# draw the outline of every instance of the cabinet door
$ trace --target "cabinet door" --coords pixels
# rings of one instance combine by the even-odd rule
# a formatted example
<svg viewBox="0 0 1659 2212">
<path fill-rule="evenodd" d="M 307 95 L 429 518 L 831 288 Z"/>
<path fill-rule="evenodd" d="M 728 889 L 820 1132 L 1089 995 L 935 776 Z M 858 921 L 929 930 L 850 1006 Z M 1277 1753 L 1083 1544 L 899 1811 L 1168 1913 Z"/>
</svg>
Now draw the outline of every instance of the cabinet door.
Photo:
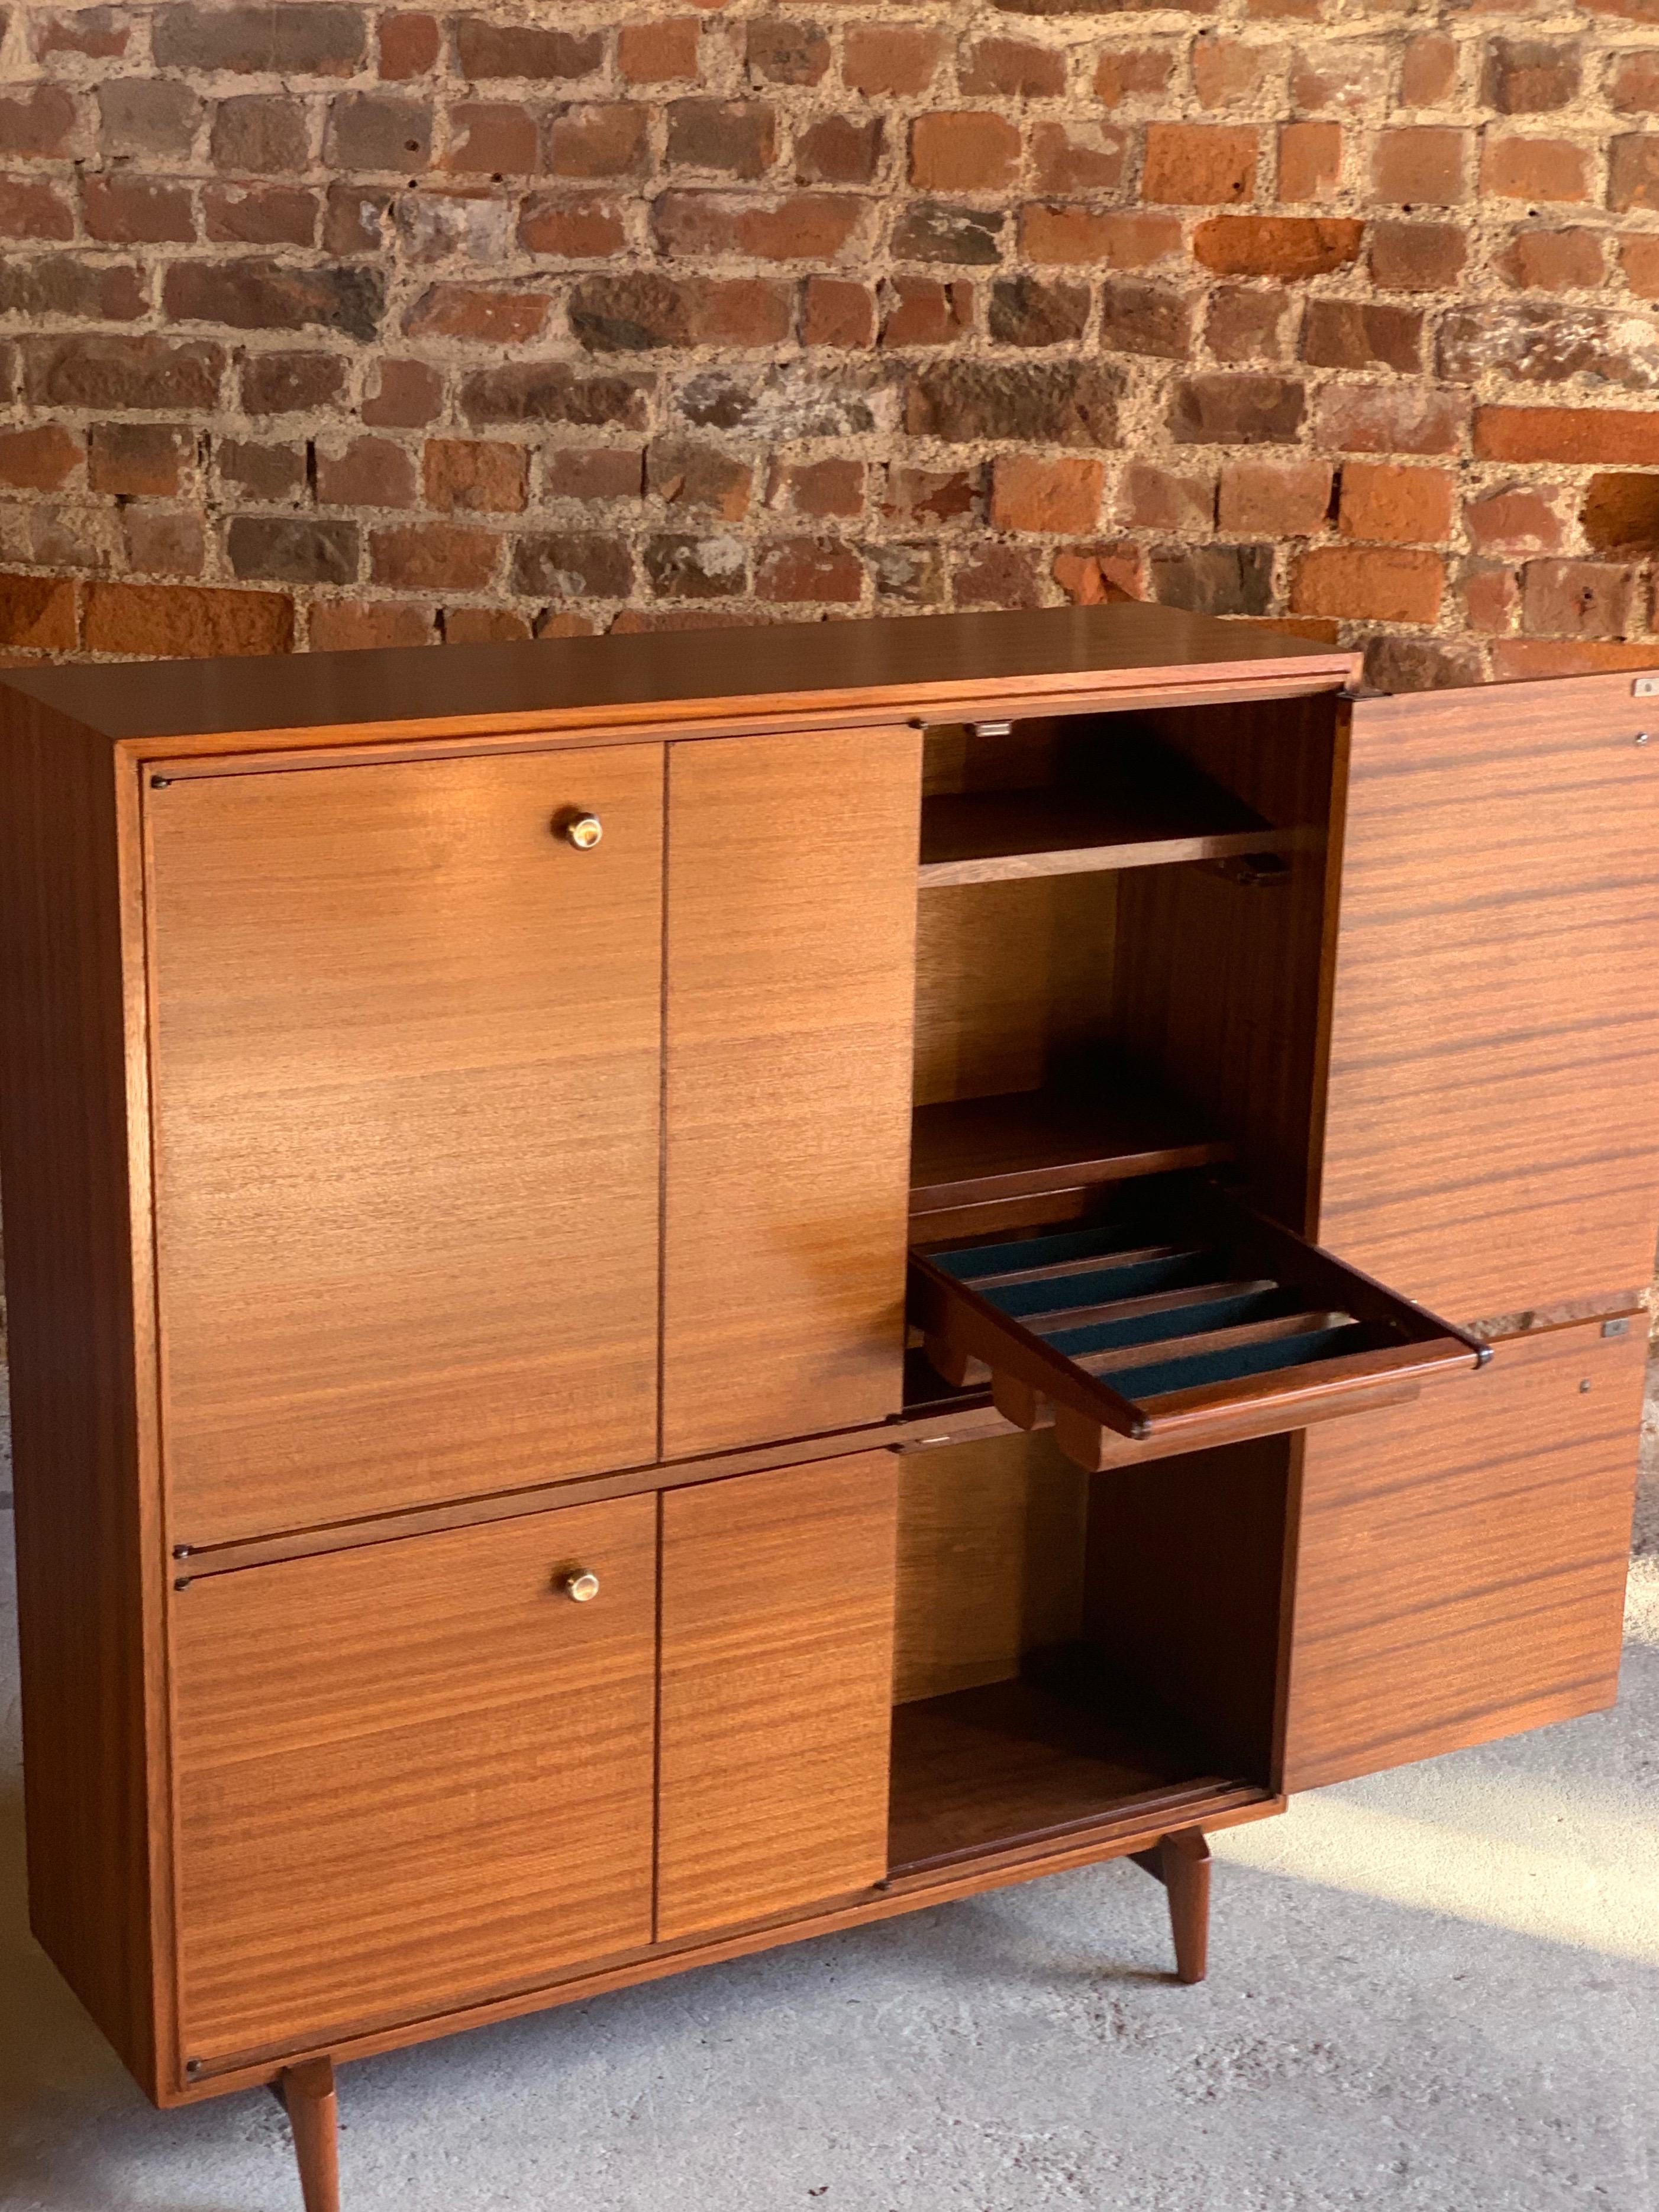
<svg viewBox="0 0 1659 2212">
<path fill-rule="evenodd" d="M 542 1980 L 580 1962 L 650 1941 L 655 1614 L 655 1498 L 638 1497 L 200 1578 L 176 1597 L 173 1639 L 179 1972 L 183 2056 L 210 2063 L 302 2045 L 376 2022 L 442 2010 Z M 574 1603 L 564 1585 L 577 1569 L 598 1576 L 597 1596 Z"/>
<path fill-rule="evenodd" d="M 884 1450 L 663 1493 L 659 1778 L 657 1936 L 663 1941 L 765 1916 L 869 1886 L 885 1876 L 896 1536 L 896 1457 Z"/>
<path fill-rule="evenodd" d="M 879 729 L 679 744 L 670 748 L 663 1450 L 669 1458 L 880 1420 L 901 1402 L 920 799 L 920 732 Z"/>
<path fill-rule="evenodd" d="M 1631 1322 L 1625 1335 L 1605 1339 L 1595 1322 L 1501 1342 L 1489 1368 L 1467 1385 L 1430 1392 L 1415 1404 L 1307 1431 L 1302 1447 L 1301 1515 L 1284 1762 L 1285 1786 L 1295 1790 L 1379 1770 L 1607 1706 L 1615 1697 L 1645 1358 L 1644 1331 Z"/>
<path fill-rule="evenodd" d="M 1651 1276 L 1659 1206 L 1659 744 L 1635 742 L 1652 713 L 1625 674 L 1364 702 L 1355 704 L 1333 1007 L 1320 1242 L 1452 1322 L 1467 1322 L 1638 1288 Z"/>
<path fill-rule="evenodd" d="M 656 1444 L 660 993 L 661 749 L 644 746 L 176 780 L 146 797 L 151 851 L 159 1259 L 171 1536 L 198 1546 L 652 1459 Z M 601 816 L 603 842 L 583 852 L 555 832 L 561 810 L 584 806 Z"/>
</svg>

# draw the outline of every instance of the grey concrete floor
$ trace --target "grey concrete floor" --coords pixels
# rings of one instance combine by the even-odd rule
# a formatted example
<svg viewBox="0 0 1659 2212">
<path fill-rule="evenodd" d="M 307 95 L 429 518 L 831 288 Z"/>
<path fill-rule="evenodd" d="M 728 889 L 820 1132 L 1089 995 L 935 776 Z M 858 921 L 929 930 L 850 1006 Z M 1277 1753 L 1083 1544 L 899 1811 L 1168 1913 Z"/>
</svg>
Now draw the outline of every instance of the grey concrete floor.
<svg viewBox="0 0 1659 2212">
<path fill-rule="evenodd" d="M 1125 1865 L 1084 1871 L 374 2060 L 343 2071 L 342 2158 L 348 2212 L 1656 2212 L 1659 2201 L 1659 1444 L 1650 1413 L 1650 1486 L 1632 1583 L 1624 1696 L 1618 1711 L 1298 1800 L 1286 1818 L 1220 1838 L 1210 1983 L 1188 1990 L 1170 1981 L 1161 1893 Z M 7 1682 L 0 1845 L 0 2205 L 88 2212 L 296 2212 L 299 2200 L 283 2121 L 264 2092 L 162 2117 L 145 2105 L 26 1933 L 14 1674 Z"/>
</svg>

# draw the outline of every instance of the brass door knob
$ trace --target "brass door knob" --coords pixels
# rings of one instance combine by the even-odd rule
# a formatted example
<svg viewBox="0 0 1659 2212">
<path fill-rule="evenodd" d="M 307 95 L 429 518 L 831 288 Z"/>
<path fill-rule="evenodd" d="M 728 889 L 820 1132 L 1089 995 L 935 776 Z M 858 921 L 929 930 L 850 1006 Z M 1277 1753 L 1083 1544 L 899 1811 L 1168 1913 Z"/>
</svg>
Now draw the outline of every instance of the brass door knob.
<svg viewBox="0 0 1659 2212">
<path fill-rule="evenodd" d="M 565 1594 L 575 1603 L 587 1603 L 596 1599 L 599 1593 L 599 1579 L 596 1574 L 588 1570 L 572 1570 L 562 1577 L 561 1585 Z"/>
<path fill-rule="evenodd" d="M 590 811 L 575 811 L 563 818 L 561 825 L 563 836 L 571 846 L 580 851 L 588 851 L 598 846 L 603 837 L 603 825 L 599 817 Z"/>
</svg>

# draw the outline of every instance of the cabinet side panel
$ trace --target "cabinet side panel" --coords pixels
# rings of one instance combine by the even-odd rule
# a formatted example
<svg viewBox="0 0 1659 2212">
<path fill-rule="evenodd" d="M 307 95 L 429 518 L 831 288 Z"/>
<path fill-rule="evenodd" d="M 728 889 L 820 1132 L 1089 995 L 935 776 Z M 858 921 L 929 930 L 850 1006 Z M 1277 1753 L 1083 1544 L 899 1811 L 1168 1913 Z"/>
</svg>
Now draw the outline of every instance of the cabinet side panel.
<svg viewBox="0 0 1659 2212">
<path fill-rule="evenodd" d="M 1650 1278 L 1659 1225 L 1659 745 L 1634 743 L 1646 716 L 1625 674 L 1356 702 L 1334 981 L 1319 1239 L 1342 1256 L 1455 1322 L 1465 1322 L 1636 1290 Z"/>
<path fill-rule="evenodd" d="M 659 1844 L 657 1939 L 665 1941 L 784 1911 L 870 1885 L 885 1875 L 893 1640 L 896 1480 L 895 1455 L 881 1451 L 811 1467 L 680 1489 L 663 1495 Z"/>
<path fill-rule="evenodd" d="M 145 1761 L 149 1711 L 161 1692 L 146 1668 L 144 1576 L 160 1574 L 152 1498 L 141 1480 L 137 1358 L 150 1345 L 146 1309 L 135 1313 L 118 769 L 108 744 L 9 693 L 0 706 L 0 1145 L 15 1461 L 30 1923 L 42 1945 L 142 2085 L 154 2090 L 155 2058 L 151 1808 Z M 133 1006 L 142 1009 L 142 975 L 134 974 Z"/>
<path fill-rule="evenodd" d="M 1310 1428 L 1303 1443 L 1302 1498 L 1283 1785 L 1296 1790 L 1397 1765 L 1609 1705 L 1615 1695 L 1646 1351 L 1640 1332 L 1607 1340 L 1591 1324 L 1501 1342 L 1487 1371 L 1400 1408 Z"/>
<path fill-rule="evenodd" d="M 901 1396 L 920 797 L 920 732 L 890 728 L 671 747 L 668 878 L 663 1455 L 675 1457 L 878 1420 L 898 1409 Z"/>
</svg>

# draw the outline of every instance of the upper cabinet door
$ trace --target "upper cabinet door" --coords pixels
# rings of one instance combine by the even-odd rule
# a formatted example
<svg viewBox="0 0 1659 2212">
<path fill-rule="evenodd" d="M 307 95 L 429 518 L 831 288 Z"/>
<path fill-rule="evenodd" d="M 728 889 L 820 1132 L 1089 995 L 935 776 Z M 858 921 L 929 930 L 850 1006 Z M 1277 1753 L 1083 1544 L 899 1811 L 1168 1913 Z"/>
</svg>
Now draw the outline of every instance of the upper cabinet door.
<svg viewBox="0 0 1659 2212">
<path fill-rule="evenodd" d="M 149 792 L 159 1273 L 171 1539 L 198 1546 L 653 1459 L 656 1444 L 662 750 L 642 746 L 178 779 Z M 561 833 L 567 817 L 585 809 L 599 817 L 601 842 L 584 851 Z"/>
<path fill-rule="evenodd" d="M 671 1458 L 880 1420 L 901 1405 L 920 799 L 921 733 L 891 728 L 679 744 L 670 748 L 666 969 L 666 1103 L 663 1450 Z"/>
<path fill-rule="evenodd" d="M 1638 743 L 1650 714 L 1626 674 L 1361 702 L 1352 707 L 1351 772 L 1335 968 L 1320 1242 L 1357 1266 L 1457 1323 L 1633 1290 L 1651 1277 L 1659 1204 L 1659 741 Z"/>
</svg>

